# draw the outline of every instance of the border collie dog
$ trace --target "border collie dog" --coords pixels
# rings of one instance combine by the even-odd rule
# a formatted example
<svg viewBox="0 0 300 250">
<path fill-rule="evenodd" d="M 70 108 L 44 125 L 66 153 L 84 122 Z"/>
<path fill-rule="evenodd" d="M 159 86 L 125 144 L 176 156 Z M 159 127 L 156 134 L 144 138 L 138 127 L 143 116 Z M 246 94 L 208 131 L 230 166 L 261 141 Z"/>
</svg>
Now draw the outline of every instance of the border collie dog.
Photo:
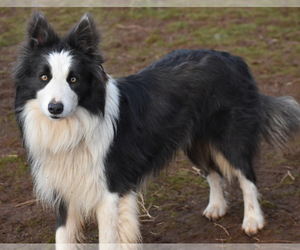
<svg viewBox="0 0 300 250">
<path fill-rule="evenodd" d="M 204 214 L 208 219 L 217 219 L 226 213 L 227 204 L 222 189 L 223 178 L 237 177 L 244 196 L 244 217 L 242 228 L 247 235 L 255 235 L 264 225 L 264 217 L 259 205 L 253 162 L 259 150 L 261 137 L 274 144 L 282 145 L 300 129 L 300 106 L 290 97 L 270 97 L 261 93 L 246 63 L 240 58 L 227 53 L 210 50 L 175 50 L 137 73 L 124 78 L 114 79 L 107 74 L 102 65 L 104 60 L 98 47 L 100 35 L 95 23 L 89 14 L 85 14 L 63 39 L 58 36 L 42 13 L 34 12 L 28 24 L 26 41 L 21 49 L 14 76 L 16 88 L 15 111 L 32 172 L 37 197 L 57 210 L 56 243 L 72 243 L 80 241 L 83 222 L 93 217 L 97 219 L 99 226 L 99 243 L 135 243 L 141 240 L 138 217 L 137 193 L 142 183 L 150 176 L 157 173 L 170 162 L 178 150 L 183 150 L 191 161 L 205 172 L 210 186 L 210 199 Z"/>
</svg>

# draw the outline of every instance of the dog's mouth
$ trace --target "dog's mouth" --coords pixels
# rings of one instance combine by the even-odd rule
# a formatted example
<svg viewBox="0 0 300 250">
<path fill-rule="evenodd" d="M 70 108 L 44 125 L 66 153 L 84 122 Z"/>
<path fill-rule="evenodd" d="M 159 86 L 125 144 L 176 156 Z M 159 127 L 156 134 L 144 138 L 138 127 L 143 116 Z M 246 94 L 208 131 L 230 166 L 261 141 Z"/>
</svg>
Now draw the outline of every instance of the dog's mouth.
<svg viewBox="0 0 300 250">
<path fill-rule="evenodd" d="M 51 118 L 57 120 L 62 118 L 58 116 L 50 116 Z"/>
</svg>

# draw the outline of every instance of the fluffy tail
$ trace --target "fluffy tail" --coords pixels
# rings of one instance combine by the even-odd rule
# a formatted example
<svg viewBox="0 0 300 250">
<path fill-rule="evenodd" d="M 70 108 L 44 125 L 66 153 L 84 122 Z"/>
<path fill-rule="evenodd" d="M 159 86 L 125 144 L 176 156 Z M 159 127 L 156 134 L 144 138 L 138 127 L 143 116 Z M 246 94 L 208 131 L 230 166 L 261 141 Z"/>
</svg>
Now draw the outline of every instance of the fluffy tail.
<svg viewBox="0 0 300 250">
<path fill-rule="evenodd" d="M 288 96 L 284 97 L 272 97 L 261 94 L 262 106 L 262 134 L 266 141 L 271 144 L 275 144 L 276 146 L 281 147 L 300 130 L 300 106 L 293 98 Z"/>
</svg>

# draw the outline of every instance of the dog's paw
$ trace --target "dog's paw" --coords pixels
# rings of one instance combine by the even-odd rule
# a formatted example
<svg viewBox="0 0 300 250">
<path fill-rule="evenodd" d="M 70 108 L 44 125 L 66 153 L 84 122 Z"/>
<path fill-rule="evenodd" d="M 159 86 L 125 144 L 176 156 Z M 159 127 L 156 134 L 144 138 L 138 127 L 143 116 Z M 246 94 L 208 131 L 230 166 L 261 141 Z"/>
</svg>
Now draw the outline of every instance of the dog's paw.
<svg viewBox="0 0 300 250">
<path fill-rule="evenodd" d="M 204 209 L 203 215 L 207 217 L 207 218 L 211 220 L 215 220 L 225 215 L 226 214 L 227 206 L 225 202 L 224 203 L 214 204 L 209 204 L 205 210 Z"/>
<path fill-rule="evenodd" d="M 264 219 L 262 215 L 258 215 L 260 216 L 252 217 L 245 217 L 243 222 L 242 229 L 248 236 L 253 236 L 257 234 L 259 229 L 260 231 L 264 226 Z"/>
</svg>

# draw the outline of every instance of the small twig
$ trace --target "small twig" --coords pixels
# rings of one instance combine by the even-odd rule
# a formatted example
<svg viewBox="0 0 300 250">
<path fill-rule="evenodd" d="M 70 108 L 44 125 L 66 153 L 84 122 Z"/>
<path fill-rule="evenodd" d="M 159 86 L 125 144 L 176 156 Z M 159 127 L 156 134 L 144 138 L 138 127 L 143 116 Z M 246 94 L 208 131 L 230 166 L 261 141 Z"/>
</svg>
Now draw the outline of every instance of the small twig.
<svg viewBox="0 0 300 250">
<path fill-rule="evenodd" d="M 147 209 L 147 211 L 149 211 L 153 203 L 152 201 Z"/>
<path fill-rule="evenodd" d="M 172 204 L 167 204 L 160 206 L 162 207 L 171 206 L 178 205 L 174 203 Z"/>
<path fill-rule="evenodd" d="M 117 24 L 116 27 L 122 29 L 129 30 L 136 29 L 143 30 L 148 32 L 150 30 L 148 29 L 138 25 L 132 25 L 126 26 L 119 24 Z"/>
<path fill-rule="evenodd" d="M 200 169 L 195 167 L 196 166 L 192 166 L 193 171 L 194 169 L 199 175 L 201 171 Z"/>
<path fill-rule="evenodd" d="M 295 179 L 292 175 L 289 170 L 287 172 L 282 179 L 280 183 L 280 184 L 284 181 L 287 176 L 289 176 L 294 182 Z"/>
<path fill-rule="evenodd" d="M 295 179 L 292 175 L 288 169 L 287 173 L 294 182 Z"/>
<path fill-rule="evenodd" d="M 157 195 L 158 192 L 162 190 L 163 187 L 161 187 L 161 188 L 152 194 L 147 197 L 153 197 L 151 196 Z"/>
<path fill-rule="evenodd" d="M 150 217 L 146 214 L 142 214 L 144 215 L 139 215 L 140 218 L 145 217 Z"/>
<path fill-rule="evenodd" d="M 206 177 L 202 174 L 200 169 L 195 167 L 196 166 L 192 166 L 192 169 L 197 172 L 195 173 L 200 176 L 205 178 Z"/>
<path fill-rule="evenodd" d="M 7 186 L 5 185 L 7 184 L 3 183 L 0 182 L 1 187 L 2 186 Z"/>
<path fill-rule="evenodd" d="M 227 229 L 233 228 L 234 227 L 238 225 L 236 224 L 232 225 L 231 225 L 226 228 Z"/>
<path fill-rule="evenodd" d="M 287 166 L 286 166 L 282 167 L 286 169 L 292 170 L 295 168 Z"/>
<path fill-rule="evenodd" d="M 221 241 L 222 243 L 227 240 L 225 239 L 217 239 L 217 238 L 214 240 Z"/>
<path fill-rule="evenodd" d="M 35 200 L 30 200 L 16 205 L 15 207 L 19 207 L 29 205 L 38 201 L 38 199 L 33 199 Z"/>
<path fill-rule="evenodd" d="M 154 220 L 155 219 L 152 219 L 148 220 L 138 220 L 141 222 L 153 222 Z"/>
<path fill-rule="evenodd" d="M 154 220 L 154 217 L 150 215 L 148 210 L 145 208 L 145 204 L 144 199 L 142 194 L 140 192 L 141 202 L 139 201 L 140 206 L 141 204 L 142 209 L 146 214 L 147 216 L 153 220 Z M 150 209 L 150 208 L 152 204 L 151 202 L 151 204 L 148 209 Z"/>
<path fill-rule="evenodd" d="M 17 155 L 9 155 L 8 157 L 16 158 L 20 156 Z"/>
<path fill-rule="evenodd" d="M 288 174 L 289 173 L 285 174 L 280 183 L 281 184 L 285 179 L 288 175 Z"/>
<path fill-rule="evenodd" d="M 290 85 L 300 80 L 300 78 L 297 78 L 293 80 L 293 81 L 285 83 L 284 84 L 289 86 Z"/>
<path fill-rule="evenodd" d="M 251 237 L 254 239 L 259 242 L 261 241 L 256 237 Z"/>
<path fill-rule="evenodd" d="M 226 233 L 229 237 L 230 236 L 229 232 L 221 225 L 216 223 L 214 223 L 214 225 L 219 227 L 223 229 Z"/>
</svg>

